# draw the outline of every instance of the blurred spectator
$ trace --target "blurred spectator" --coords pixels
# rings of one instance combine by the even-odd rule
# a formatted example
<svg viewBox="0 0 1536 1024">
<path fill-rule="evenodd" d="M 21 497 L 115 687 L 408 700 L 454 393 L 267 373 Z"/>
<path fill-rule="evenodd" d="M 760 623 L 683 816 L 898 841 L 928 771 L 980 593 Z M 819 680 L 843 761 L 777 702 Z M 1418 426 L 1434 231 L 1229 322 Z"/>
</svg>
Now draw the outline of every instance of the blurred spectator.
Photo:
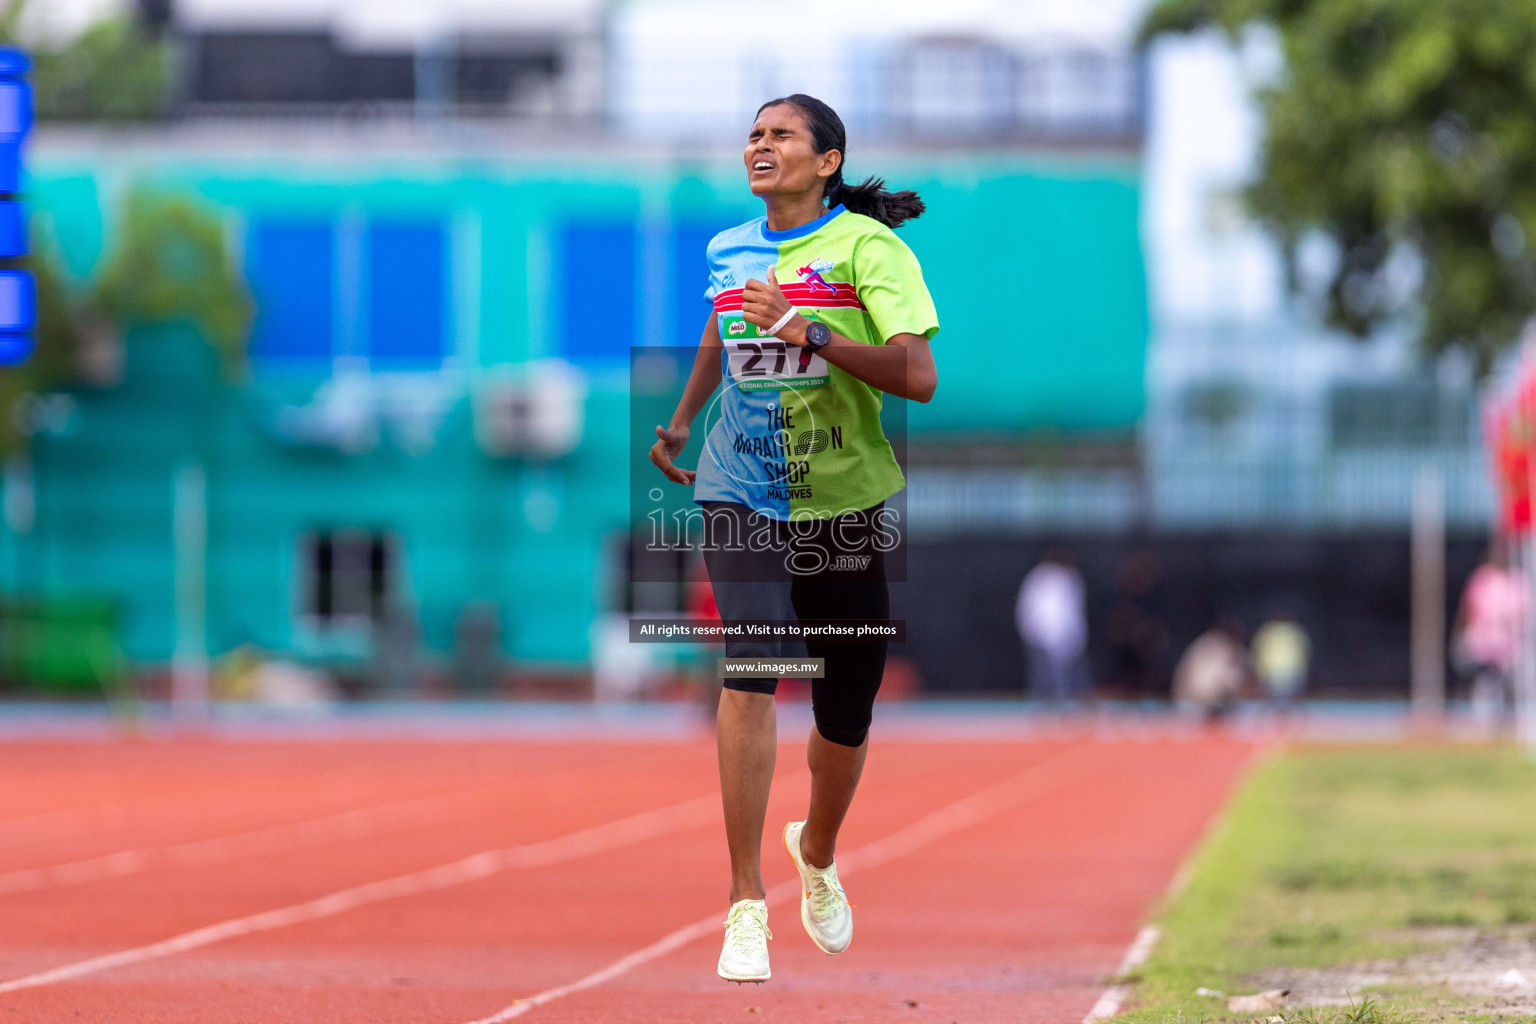
<svg viewBox="0 0 1536 1024">
<path fill-rule="evenodd" d="M 1288 711 L 1306 686 L 1311 654 L 1311 644 L 1307 633 L 1289 612 L 1282 611 L 1265 622 L 1254 635 L 1251 648 L 1254 669 L 1266 697 L 1277 710 Z"/>
<path fill-rule="evenodd" d="M 1091 686 L 1084 654 L 1087 636 L 1085 586 L 1069 551 L 1061 546 L 1049 550 L 1022 581 L 1016 604 L 1016 622 L 1028 656 L 1028 690 L 1033 696 L 1056 702 L 1075 700 L 1087 696 Z"/>
<path fill-rule="evenodd" d="M 1226 617 L 1198 637 L 1188 647 L 1177 665 L 1174 675 L 1174 698 L 1182 706 L 1198 713 L 1207 721 L 1215 721 L 1228 713 L 1247 682 L 1248 670 L 1247 652 L 1242 640 L 1242 625 L 1234 619 Z"/>
<path fill-rule="evenodd" d="M 1105 617 L 1105 634 L 1109 656 L 1110 683 L 1119 691 L 1130 697 L 1163 696 L 1167 694 L 1164 656 L 1167 644 L 1167 629 L 1153 611 L 1153 592 L 1160 576 L 1156 554 L 1144 548 L 1129 553 L 1121 562 L 1116 574 L 1115 599 Z"/>
<path fill-rule="evenodd" d="M 1468 580 L 1453 630 L 1452 657 L 1458 672 L 1471 681 L 1471 699 L 1474 713 L 1491 722 L 1505 719 L 1514 708 L 1514 672 L 1521 630 L 1529 607 L 1529 600 L 1519 574 L 1509 567 L 1507 555 L 1502 545 L 1496 543 Z"/>
</svg>

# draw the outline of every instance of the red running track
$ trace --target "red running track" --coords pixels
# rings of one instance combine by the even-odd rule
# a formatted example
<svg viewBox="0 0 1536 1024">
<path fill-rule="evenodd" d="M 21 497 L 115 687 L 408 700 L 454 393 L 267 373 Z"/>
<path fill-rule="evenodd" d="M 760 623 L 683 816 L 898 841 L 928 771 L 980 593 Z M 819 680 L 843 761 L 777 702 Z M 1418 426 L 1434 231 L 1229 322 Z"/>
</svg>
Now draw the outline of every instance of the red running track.
<svg viewBox="0 0 1536 1024">
<path fill-rule="evenodd" d="M 783 822 L 799 816 L 809 793 L 800 743 L 781 749 L 765 851 L 765 879 L 783 895 L 770 906 L 772 981 L 740 988 L 714 976 L 728 883 L 712 742 L 308 743 L 165 741 L 6 744 L 0 760 L 0 1023 L 89 1021 L 156 1022 L 649 1022 L 1072 1022 L 1083 1019 L 1150 908 L 1226 798 L 1253 752 L 1251 744 L 1212 736 L 1138 741 L 876 742 L 838 854 L 857 912 L 854 945 L 835 959 L 815 950 L 799 925 L 792 867 L 775 840 Z"/>
</svg>

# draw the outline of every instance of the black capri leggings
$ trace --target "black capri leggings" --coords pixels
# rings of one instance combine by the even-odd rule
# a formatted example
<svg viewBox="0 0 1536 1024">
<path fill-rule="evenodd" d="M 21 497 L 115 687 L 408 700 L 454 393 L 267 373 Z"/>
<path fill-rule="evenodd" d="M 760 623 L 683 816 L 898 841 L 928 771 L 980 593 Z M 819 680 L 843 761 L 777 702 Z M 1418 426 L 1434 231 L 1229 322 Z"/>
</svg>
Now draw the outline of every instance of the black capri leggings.
<svg viewBox="0 0 1536 1024">
<path fill-rule="evenodd" d="M 890 609 L 883 547 L 891 541 L 879 533 L 878 515 L 884 504 L 838 517 L 789 523 L 768 518 L 739 503 L 704 502 L 704 557 L 721 620 L 888 620 Z M 845 641 L 810 638 L 805 641 L 806 655 L 824 659 L 824 678 L 812 680 L 813 715 L 818 732 L 830 742 L 856 747 L 866 739 L 872 718 L 872 706 L 883 677 L 888 641 Z M 726 657 L 785 658 L 783 641 L 771 638 L 728 639 Z M 725 688 L 769 694 L 776 693 L 778 678 L 731 676 L 722 682 Z"/>
</svg>

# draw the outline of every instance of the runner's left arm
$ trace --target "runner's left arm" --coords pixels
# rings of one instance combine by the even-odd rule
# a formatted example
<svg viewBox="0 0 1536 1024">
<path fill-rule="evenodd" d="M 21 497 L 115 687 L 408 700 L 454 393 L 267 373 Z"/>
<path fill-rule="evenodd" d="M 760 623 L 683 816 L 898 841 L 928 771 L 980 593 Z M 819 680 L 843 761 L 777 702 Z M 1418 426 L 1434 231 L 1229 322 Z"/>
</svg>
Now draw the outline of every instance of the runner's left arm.
<svg viewBox="0 0 1536 1024">
<path fill-rule="evenodd" d="M 922 334 L 895 333 L 884 346 L 864 344 L 832 331 L 830 343 L 818 351 L 825 360 L 879 391 L 924 403 L 932 399 L 937 383 L 937 374 L 928 338 Z M 744 287 L 743 314 L 748 321 L 761 328 L 771 327 L 792 307 L 779 288 L 771 267 L 766 282 L 749 280 Z M 774 337 L 802 348 L 810 319 L 797 314 Z"/>
<path fill-rule="evenodd" d="M 922 403 L 930 402 L 936 389 L 937 379 L 936 369 L 928 339 L 920 334 L 902 333 L 892 336 L 884 346 L 862 344 L 833 332 L 830 343 L 819 351 L 825 360 L 880 391 Z M 793 321 L 778 335 L 793 344 L 804 345 L 804 327 L 793 337 L 785 337 L 794 325 Z"/>
</svg>

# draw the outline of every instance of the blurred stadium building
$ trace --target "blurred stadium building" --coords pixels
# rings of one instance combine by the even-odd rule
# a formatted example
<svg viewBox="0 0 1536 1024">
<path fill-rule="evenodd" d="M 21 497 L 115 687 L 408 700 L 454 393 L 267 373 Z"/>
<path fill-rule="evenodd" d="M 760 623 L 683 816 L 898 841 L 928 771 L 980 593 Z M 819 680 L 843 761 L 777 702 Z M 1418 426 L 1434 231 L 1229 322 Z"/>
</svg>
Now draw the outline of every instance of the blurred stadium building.
<svg viewBox="0 0 1536 1024">
<path fill-rule="evenodd" d="M 828 99 L 850 127 L 849 176 L 876 173 L 924 195 L 930 213 L 901 232 L 921 258 L 941 315 L 938 397 L 906 412 L 912 583 L 894 589 L 919 675 L 928 691 L 1019 691 L 1024 663 L 1011 620 L 1018 582 L 1048 543 L 1070 544 L 1088 580 L 1096 673 L 1107 695 L 1162 696 L 1177 651 L 1224 612 L 1250 623 L 1288 607 L 1312 630 L 1320 691 L 1403 694 L 1408 678 L 1408 537 L 1413 479 L 1431 466 L 1444 485 L 1453 585 L 1475 560 L 1492 514 L 1470 370 L 1448 361 L 1426 373 L 1401 336 L 1356 343 L 1323 333 L 1287 290 L 1275 247 L 1242 217 L 1238 195 L 1260 131 L 1245 94 L 1266 60 L 1204 37 L 1131 47 L 1143 1 L 723 5 L 690 0 L 433 0 L 69 0 L 38 15 L 55 37 L 123 9 L 172 42 L 176 56 L 163 117 L 131 126 L 59 121 L 40 125 L 30 152 L 28 202 L 48 220 L 71 274 L 84 281 L 112 247 L 117 204 L 134 185 L 182 191 L 224 211 L 256 309 L 248 373 L 232 385 L 187 325 L 133 326 L 110 378 L 60 397 L 6 475 L 0 582 L 9 594 L 94 595 L 117 602 L 122 648 L 141 665 L 164 666 L 189 635 L 178 627 L 178 567 L 200 566 L 208 654 L 248 643 L 347 674 L 377 661 L 449 665 L 473 623 L 520 673 L 585 675 L 602 615 L 657 603 L 629 583 L 627 474 L 648 441 L 629 432 L 630 347 L 693 346 L 705 317 L 703 246 L 717 230 L 761 213 L 741 181 L 738 141 L 763 98 L 803 90 Z M 1132 672 L 1114 645 L 1129 608 L 1162 632 L 1161 653 Z M 764 19 L 815 26 L 813 34 L 763 31 Z M 375 685 L 412 687 L 410 675 L 384 672 Z"/>
</svg>

